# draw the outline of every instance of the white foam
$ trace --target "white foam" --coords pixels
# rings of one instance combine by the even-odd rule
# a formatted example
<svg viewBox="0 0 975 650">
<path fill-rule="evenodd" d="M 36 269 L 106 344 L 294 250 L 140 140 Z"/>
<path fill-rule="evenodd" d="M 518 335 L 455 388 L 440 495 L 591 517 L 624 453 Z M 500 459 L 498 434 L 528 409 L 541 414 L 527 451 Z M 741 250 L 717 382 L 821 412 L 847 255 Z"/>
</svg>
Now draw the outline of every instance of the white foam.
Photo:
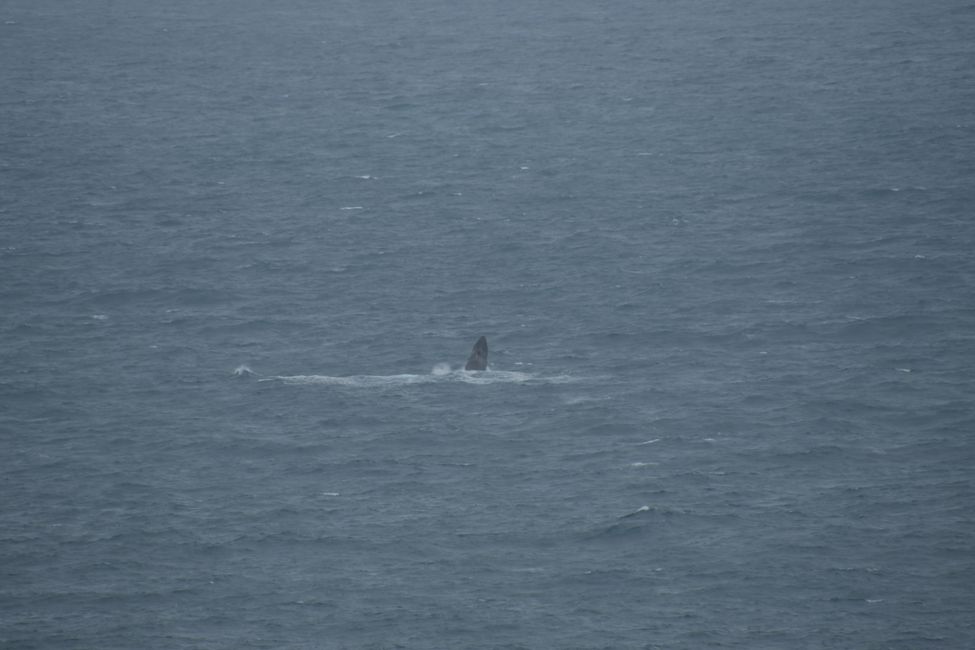
<svg viewBox="0 0 975 650">
<path fill-rule="evenodd" d="M 578 395 L 571 396 L 567 396 L 563 398 L 564 403 L 568 405 L 574 405 L 592 402 L 611 400 L 613 398 L 609 396 L 602 396 Z"/>
<path fill-rule="evenodd" d="M 266 381 L 275 380 L 288 384 L 309 384 L 369 387 L 403 385 L 424 382 L 428 375 L 420 375 L 405 374 L 401 375 L 378 376 L 368 375 L 342 376 L 310 375 L 280 376 L 268 377 Z"/>
<path fill-rule="evenodd" d="M 633 512 L 620 516 L 620 518 L 627 518 L 635 516 L 642 513 L 649 512 L 651 509 L 649 505 L 644 505 L 639 508 Z"/>
<path fill-rule="evenodd" d="M 526 373 L 514 371 L 470 371 L 464 370 L 459 372 L 457 379 L 462 382 L 476 384 L 482 384 L 504 382 L 522 383 L 529 380 L 533 377 L 530 373 Z"/>
<path fill-rule="evenodd" d="M 233 372 L 233 377 L 245 377 L 254 375 L 253 371 L 246 365 L 242 364 L 236 368 Z"/>
<path fill-rule="evenodd" d="M 365 388 L 388 387 L 423 384 L 455 382 L 470 384 L 488 384 L 505 383 L 528 384 L 558 384 L 576 381 L 576 378 L 566 375 L 547 376 L 515 371 L 479 371 L 451 370 L 448 364 L 437 364 L 430 374 L 364 375 L 337 376 L 315 375 L 271 376 L 260 381 L 276 381 L 292 385 L 326 385 Z"/>
</svg>

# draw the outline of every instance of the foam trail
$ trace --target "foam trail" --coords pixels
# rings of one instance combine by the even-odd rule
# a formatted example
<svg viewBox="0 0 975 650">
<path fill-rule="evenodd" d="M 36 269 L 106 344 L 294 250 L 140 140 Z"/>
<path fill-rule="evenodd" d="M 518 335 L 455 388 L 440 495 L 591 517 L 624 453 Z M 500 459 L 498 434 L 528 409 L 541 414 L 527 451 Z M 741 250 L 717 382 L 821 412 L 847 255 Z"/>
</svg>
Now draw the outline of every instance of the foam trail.
<svg viewBox="0 0 975 650">
<path fill-rule="evenodd" d="M 502 383 L 525 384 L 550 384 L 567 383 L 576 380 L 567 375 L 543 376 L 531 373 L 493 370 L 476 372 L 461 370 L 452 370 L 445 364 L 437 364 L 430 374 L 364 375 L 339 376 L 317 375 L 274 376 L 262 378 L 261 381 L 276 381 L 293 385 L 322 385 L 367 388 L 389 387 L 450 382 L 473 384 L 491 384 Z"/>
<path fill-rule="evenodd" d="M 428 382 L 431 375 L 402 374 L 385 376 L 369 375 L 339 376 L 313 375 L 278 376 L 267 378 L 261 381 L 278 381 L 288 384 L 308 384 L 368 387 L 403 385 Z"/>
</svg>

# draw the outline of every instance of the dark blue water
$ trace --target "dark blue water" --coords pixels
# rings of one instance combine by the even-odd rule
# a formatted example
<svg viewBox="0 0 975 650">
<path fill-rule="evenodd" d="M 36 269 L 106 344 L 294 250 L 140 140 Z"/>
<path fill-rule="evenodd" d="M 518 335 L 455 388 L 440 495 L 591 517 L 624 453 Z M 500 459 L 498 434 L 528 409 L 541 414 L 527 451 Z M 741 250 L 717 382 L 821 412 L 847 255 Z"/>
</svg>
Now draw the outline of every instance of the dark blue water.
<svg viewBox="0 0 975 650">
<path fill-rule="evenodd" d="M 975 6 L 964 2 L 578 2 L 66 2 L 13 0 L 0 12 L 0 648 L 973 648 L 975 453 Z M 477 336 L 489 337 L 491 368 L 483 374 L 460 370 Z"/>
</svg>

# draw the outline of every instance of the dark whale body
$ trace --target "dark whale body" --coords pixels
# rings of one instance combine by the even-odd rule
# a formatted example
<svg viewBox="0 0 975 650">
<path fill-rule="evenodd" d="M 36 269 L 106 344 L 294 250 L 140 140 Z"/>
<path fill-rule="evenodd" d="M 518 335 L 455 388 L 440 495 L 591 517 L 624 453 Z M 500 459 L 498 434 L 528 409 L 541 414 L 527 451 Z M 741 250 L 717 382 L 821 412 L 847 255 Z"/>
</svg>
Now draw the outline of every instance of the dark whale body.
<svg viewBox="0 0 975 650">
<path fill-rule="evenodd" d="M 486 370 L 488 358 L 488 347 L 486 337 L 481 336 L 475 344 L 467 361 L 464 369 L 469 371 L 474 370 L 481 371 Z"/>
</svg>

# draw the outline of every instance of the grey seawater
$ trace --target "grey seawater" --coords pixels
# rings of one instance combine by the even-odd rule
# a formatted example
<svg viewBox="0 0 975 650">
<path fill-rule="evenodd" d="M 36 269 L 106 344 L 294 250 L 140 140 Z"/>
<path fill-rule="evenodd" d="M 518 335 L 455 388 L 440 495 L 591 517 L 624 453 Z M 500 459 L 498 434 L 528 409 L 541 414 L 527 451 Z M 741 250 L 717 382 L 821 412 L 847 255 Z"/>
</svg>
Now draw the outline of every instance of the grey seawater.
<svg viewBox="0 0 975 650">
<path fill-rule="evenodd" d="M 12 0 L 0 11 L 0 648 L 963 648 L 975 646 L 973 524 L 975 296 L 975 6 L 964 2 L 545 2 L 460 4 L 444 2 L 64 2 Z M 460 370 L 479 335 L 489 339 L 491 368 L 483 374 Z"/>
</svg>

